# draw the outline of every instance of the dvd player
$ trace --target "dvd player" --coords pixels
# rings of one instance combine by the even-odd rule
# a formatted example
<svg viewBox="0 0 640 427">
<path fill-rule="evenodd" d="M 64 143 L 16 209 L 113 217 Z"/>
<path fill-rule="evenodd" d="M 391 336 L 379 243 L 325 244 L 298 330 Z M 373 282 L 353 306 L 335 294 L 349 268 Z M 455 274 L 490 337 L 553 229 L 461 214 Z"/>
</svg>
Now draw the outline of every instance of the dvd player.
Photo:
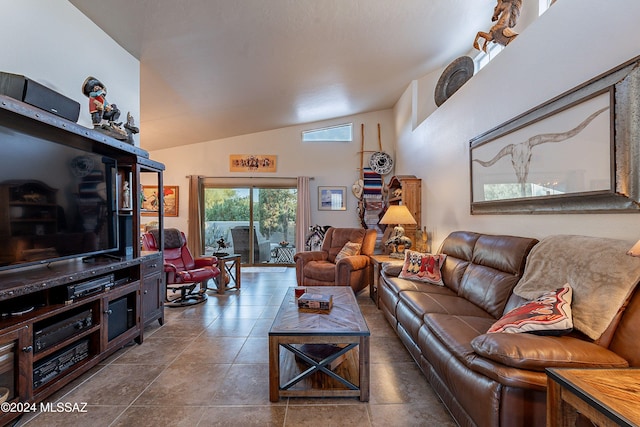
<svg viewBox="0 0 640 427">
<path fill-rule="evenodd" d="M 102 291 L 107 288 L 113 286 L 115 278 L 113 274 L 86 281 L 69 285 L 67 285 L 66 292 L 66 300 L 71 301 L 78 298 Z"/>
</svg>

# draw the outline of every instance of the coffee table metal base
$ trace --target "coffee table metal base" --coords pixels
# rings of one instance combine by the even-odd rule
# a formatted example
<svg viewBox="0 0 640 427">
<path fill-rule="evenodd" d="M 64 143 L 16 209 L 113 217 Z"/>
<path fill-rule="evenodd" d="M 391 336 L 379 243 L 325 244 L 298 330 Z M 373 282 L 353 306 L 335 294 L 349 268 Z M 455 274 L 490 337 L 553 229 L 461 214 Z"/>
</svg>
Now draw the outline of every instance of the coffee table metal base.
<svg viewBox="0 0 640 427">
<path fill-rule="evenodd" d="M 358 397 L 362 401 L 369 401 L 369 336 L 353 337 L 329 336 L 269 336 L 269 367 L 270 401 L 275 402 L 279 401 L 280 397 Z M 353 349 L 357 349 L 358 353 L 358 384 L 354 384 L 350 379 L 345 378 L 329 368 L 332 362 Z M 282 385 L 281 372 L 281 347 L 297 356 L 307 364 L 310 368 L 287 380 Z M 317 362 L 293 344 L 344 344 L 343 349 Z M 299 389 L 293 387 L 314 374 L 321 372 L 336 381 L 343 386 L 339 388 L 321 388 Z M 292 356 L 289 363 L 295 363 Z"/>
</svg>

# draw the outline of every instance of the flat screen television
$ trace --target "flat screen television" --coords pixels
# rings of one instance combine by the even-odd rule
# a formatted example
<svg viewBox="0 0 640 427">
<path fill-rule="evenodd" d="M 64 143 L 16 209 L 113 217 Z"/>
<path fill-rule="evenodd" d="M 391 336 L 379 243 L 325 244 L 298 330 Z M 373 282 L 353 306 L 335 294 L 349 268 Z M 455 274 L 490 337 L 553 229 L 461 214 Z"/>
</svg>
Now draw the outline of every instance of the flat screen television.
<svg viewBox="0 0 640 427">
<path fill-rule="evenodd" d="M 84 149 L 61 144 L 51 140 L 28 135 L 0 126 L 0 270 L 53 262 L 65 259 L 105 254 L 118 250 L 117 191 L 116 185 L 117 165 L 115 159 Z"/>
</svg>

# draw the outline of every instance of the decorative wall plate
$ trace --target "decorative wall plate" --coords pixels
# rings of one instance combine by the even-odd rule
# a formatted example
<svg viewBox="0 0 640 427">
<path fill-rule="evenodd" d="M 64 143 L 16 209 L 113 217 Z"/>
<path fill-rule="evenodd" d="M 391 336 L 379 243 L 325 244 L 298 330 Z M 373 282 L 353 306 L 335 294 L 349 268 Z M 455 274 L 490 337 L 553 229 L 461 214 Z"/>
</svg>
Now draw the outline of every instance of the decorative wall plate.
<svg viewBox="0 0 640 427">
<path fill-rule="evenodd" d="M 439 106 L 443 103 L 470 79 L 474 73 L 474 64 L 473 59 L 468 56 L 464 56 L 456 59 L 446 67 L 437 83 L 434 96 L 436 105 Z"/>
<path fill-rule="evenodd" d="M 393 165 L 393 160 L 390 155 L 384 152 L 374 152 L 371 156 L 369 161 L 369 165 L 373 171 L 381 175 L 387 174 L 392 171 Z"/>
</svg>

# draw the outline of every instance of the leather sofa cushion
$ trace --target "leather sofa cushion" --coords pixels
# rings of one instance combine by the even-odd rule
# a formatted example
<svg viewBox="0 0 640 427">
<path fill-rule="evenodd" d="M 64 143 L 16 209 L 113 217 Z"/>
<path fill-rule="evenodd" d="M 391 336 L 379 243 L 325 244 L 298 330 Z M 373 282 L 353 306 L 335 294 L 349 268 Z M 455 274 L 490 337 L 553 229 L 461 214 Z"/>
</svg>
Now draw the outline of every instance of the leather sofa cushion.
<svg viewBox="0 0 640 427">
<path fill-rule="evenodd" d="M 441 270 L 445 285 L 456 292 L 460 291 L 459 290 L 463 275 L 467 267 L 471 262 L 475 245 L 481 235 L 473 232 L 459 231 L 451 233 L 445 240 L 439 252 L 448 255 Z"/>
<path fill-rule="evenodd" d="M 514 368 L 542 371 L 547 367 L 568 368 L 628 368 L 628 362 L 614 352 L 588 341 L 570 336 L 555 337 L 534 335 L 525 333 L 519 334 L 497 333 L 479 335 L 471 341 L 471 346 L 478 355 Z"/>
<path fill-rule="evenodd" d="M 467 366 L 477 355 L 471 345 L 471 341 L 476 337 L 485 333 L 495 320 L 489 316 L 485 317 L 432 313 L 424 315 L 424 321 L 425 325 L 438 340 L 449 352 Z"/>
<path fill-rule="evenodd" d="M 399 294 L 401 303 L 409 307 L 411 310 L 422 318 L 425 313 L 439 313 L 446 314 L 485 317 L 492 317 L 479 307 L 463 298 L 456 296 L 450 290 L 451 294 L 432 293 L 413 291 L 404 291 Z"/>
<path fill-rule="evenodd" d="M 464 260 L 448 255 L 441 269 L 441 270 L 444 285 L 458 294 L 465 271 L 471 262 Z"/>
<path fill-rule="evenodd" d="M 470 264 L 466 270 L 460 290 L 459 295 L 479 306 L 497 319 L 502 316 L 508 299 L 514 287 L 519 279 L 519 276 L 491 268 L 486 266 L 475 264 Z"/>
<path fill-rule="evenodd" d="M 483 235 L 478 238 L 474 249 L 472 263 L 489 267 L 514 275 L 521 276 L 524 270 L 526 259 L 530 251 L 538 241 L 535 239 L 512 236 Z"/>
<path fill-rule="evenodd" d="M 386 287 L 393 294 L 397 294 L 403 291 L 414 291 L 445 294 L 450 295 L 455 295 L 450 289 L 440 286 L 427 283 L 409 280 L 396 277 L 388 277 L 383 274 Z"/>
</svg>

